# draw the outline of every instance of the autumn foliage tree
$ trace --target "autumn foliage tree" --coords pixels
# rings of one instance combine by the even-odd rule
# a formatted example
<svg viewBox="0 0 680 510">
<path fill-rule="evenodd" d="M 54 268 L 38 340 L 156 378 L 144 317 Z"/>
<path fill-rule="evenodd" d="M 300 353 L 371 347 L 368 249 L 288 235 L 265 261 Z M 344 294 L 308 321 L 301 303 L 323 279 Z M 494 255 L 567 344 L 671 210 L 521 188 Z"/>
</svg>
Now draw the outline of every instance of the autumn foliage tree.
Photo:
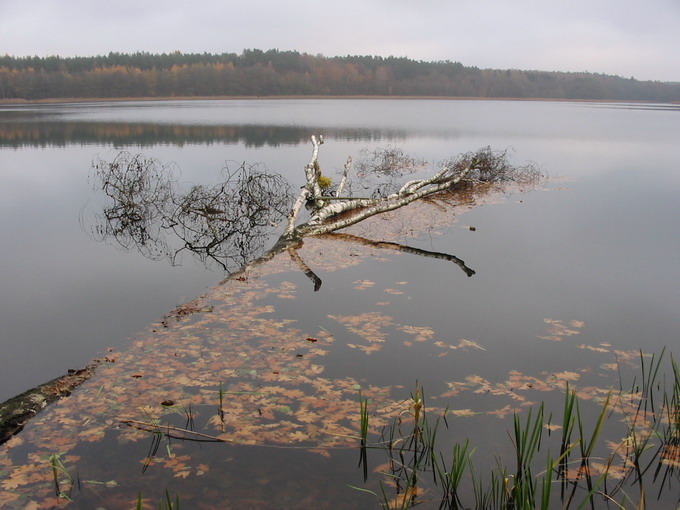
<svg viewBox="0 0 680 510">
<path fill-rule="evenodd" d="M 680 99 L 680 84 L 647 82 L 602 74 L 480 69 L 451 61 L 424 62 L 401 57 L 357 56 L 327 57 L 290 51 L 247 49 L 241 53 L 203 54 L 166 53 L 162 54 L 137 53 L 133 54 L 110 53 L 104 56 L 84 57 L 24 57 L 0 56 L 0 99 L 90 98 L 202 96 L 327 95 L 354 95 L 587 99 L 669 101 Z"/>
</svg>

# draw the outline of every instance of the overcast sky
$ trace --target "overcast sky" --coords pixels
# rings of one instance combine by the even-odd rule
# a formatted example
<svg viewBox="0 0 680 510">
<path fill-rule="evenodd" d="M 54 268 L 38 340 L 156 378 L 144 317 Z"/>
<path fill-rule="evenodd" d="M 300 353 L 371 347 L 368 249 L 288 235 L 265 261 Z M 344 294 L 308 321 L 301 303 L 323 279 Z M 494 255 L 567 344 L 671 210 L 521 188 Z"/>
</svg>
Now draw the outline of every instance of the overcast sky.
<svg viewBox="0 0 680 510">
<path fill-rule="evenodd" d="M 17 56 L 36 55 L 87 56 L 117 52 L 240 52 L 245 48 L 292 50 L 328 56 L 345 55 L 373 55 L 406 57 L 418 60 L 450 60 L 481 68 L 599 72 L 644 80 L 680 81 L 680 0 L 245 0 L 0 0 L 0 53 Z"/>
</svg>

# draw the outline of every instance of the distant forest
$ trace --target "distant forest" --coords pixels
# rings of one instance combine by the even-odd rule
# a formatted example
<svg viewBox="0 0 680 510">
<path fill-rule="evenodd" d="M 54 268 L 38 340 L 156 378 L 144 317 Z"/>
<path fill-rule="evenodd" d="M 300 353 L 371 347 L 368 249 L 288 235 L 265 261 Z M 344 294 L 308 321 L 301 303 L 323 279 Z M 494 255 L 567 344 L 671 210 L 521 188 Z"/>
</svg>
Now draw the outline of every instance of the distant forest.
<svg viewBox="0 0 680 510">
<path fill-rule="evenodd" d="M 124 98 L 247 96 L 414 96 L 596 100 L 680 101 L 680 82 L 667 83 L 585 72 L 557 72 L 480 69 L 449 61 L 426 62 L 400 57 L 359 56 L 327 57 L 291 51 L 247 49 L 240 53 L 204 54 L 165 53 L 161 54 L 139 53 L 132 54 L 110 53 L 105 56 L 83 57 L 0 57 L 0 100 L 24 99 L 33 100 L 56 98 Z"/>
</svg>

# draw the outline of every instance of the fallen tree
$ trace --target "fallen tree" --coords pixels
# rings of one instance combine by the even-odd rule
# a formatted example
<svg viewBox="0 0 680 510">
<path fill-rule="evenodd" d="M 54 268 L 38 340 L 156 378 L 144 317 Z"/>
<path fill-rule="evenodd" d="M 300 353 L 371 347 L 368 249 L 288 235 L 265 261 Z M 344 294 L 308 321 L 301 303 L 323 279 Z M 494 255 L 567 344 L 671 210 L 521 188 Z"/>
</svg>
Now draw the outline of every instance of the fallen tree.
<svg viewBox="0 0 680 510">
<path fill-rule="evenodd" d="M 112 239 L 125 249 L 135 248 L 145 256 L 154 259 L 164 258 L 174 265 L 183 252 L 190 252 L 205 263 L 216 262 L 229 274 L 261 256 L 277 225 L 284 221 L 283 231 L 273 251 L 291 247 L 305 237 L 330 234 L 361 222 L 370 217 L 400 208 L 420 199 L 429 199 L 439 194 L 479 188 L 509 181 L 522 184 L 534 181 L 541 175 L 533 165 L 515 166 L 508 163 L 507 152 L 493 151 L 488 147 L 441 162 L 438 170 L 429 175 L 427 163 L 403 153 L 399 147 L 364 151 L 351 178 L 352 158 L 348 158 L 337 185 L 322 173 L 318 155 L 324 138 L 312 136 L 312 157 L 304 169 L 305 181 L 296 199 L 292 194 L 290 186 L 281 175 L 272 173 L 260 165 L 249 166 L 244 163 L 234 172 L 225 167 L 223 181 L 213 186 L 195 185 L 185 192 L 173 178 L 172 166 L 163 164 L 153 158 L 121 152 L 112 162 L 97 160 L 93 163 L 95 184 L 111 201 L 95 218 L 95 224 L 88 228 L 96 240 Z M 417 173 L 422 178 L 408 179 Z M 362 196 L 354 195 L 355 188 Z"/>
<path fill-rule="evenodd" d="M 471 188 L 482 184 L 491 186 L 510 182 L 525 185 L 537 182 L 542 176 L 536 165 L 515 166 L 509 163 L 506 151 L 494 151 L 489 147 L 463 154 L 443 162 L 440 169 L 431 176 L 411 180 L 398 184 L 392 181 L 392 177 L 401 177 L 413 171 L 422 171 L 426 163 L 406 155 L 399 149 L 380 149 L 370 154 L 368 160 L 360 162 L 360 170 L 363 175 L 390 176 L 389 183 L 382 183 L 372 192 L 370 197 L 355 197 L 347 193 L 352 157 L 347 158 L 338 186 L 332 188 L 330 179 L 322 174 L 319 159 L 320 146 L 324 143 L 323 137 L 311 136 L 312 156 L 305 168 L 306 183 L 302 188 L 290 211 L 284 231 L 272 249 L 253 263 L 261 263 L 286 250 L 297 265 L 313 282 L 315 291 L 319 290 L 322 280 L 304 262 L 296 250 L 307 236 L 340 236 L 343 240 L 385 249 L 395 250 L 455 262 L 469 277 L 475 274 L 463 261 L 454 255 L 423 250 L 392 242 L 370 240 L 337 231 L 354 225 L 374 216 L 406 206 L 414 201 L 428 199 L 442 193 L 449 193 Z M 308 213 L 308 220 L 296 225 L 304 206 Z"/>
<path fill-rule="evenodd" d="M 394 192 L 387 194 L 378 192 L 369 197 L 344 196 L 352 163 L 351 157 L 347 160 L 338 187 L 329 193 L 328 178 L 322 175 L 318 159 L 320 146 L 324 143 L 322 136 L 312 136 L 312 158 L 305 168 L 306 181 L 291 210 L 281 240 L 293 239 L 330 233 L 358 223 L 372 216 L 397 209 L 413 202 L 442 192 L 454 190 L 458 187 L 473 185 L 479 183 L 508 182 L 527 183 L 536 181 L 541 174 L 533 164 L 519 167 L 508 164 L 506 152 L 494 152 L 489 147 L 442 162 L 442 168 L 432 176 L 405 182 Z M 402 155 L 400 151 L 392 151 L 387 164 L 397 169 L 400 173 L 404 171 L 404 159 L 407 165 L 421 167 L 421 163 Z M 304 224 L 294 226 L 304 204 L 310 211 L 310 217 Z M 384 166 L 375 165 L 374 170 L 388 171 Z"/>
<path fill-rule="evenodd" d="M 186 194 L 174 189 L 174 182 L 164 166 L 154 159 L 122 153 L 111 163 L 98 160 L 94 165 L 101 188 L 113 202 L 100 216 L 103 222 L 91 229 L 101 238 L 113 237 L 122 247 L 134 246 L 151 258 L 167 257 L 172 263 L 180 252 L 187 250 L 197 254 L 201 260 L 215 260 L 227 271 L 229 261 L 241 261 L 240 270 L 231 273 L 228 278 L 241 278 L 249 269 L 286 251 L 297 266 L 313 282 L 315 292 L 321 288 L 322 280 L 304 261 L 297 251 L 307 236 L 329 236 L 349 242 L 454 262 L 469 277 L 476 273 L 455 255 L 418 249 L 393 242 L 371 240 L 355 235 L 337 232 L 374 216 L 403 207 L 417 200 L 429 200 L 440 194 L 511 182 L 525 184 L 535 182 L 542 176 L 534 165 L 514 166 L 508 162 L 507 153 L 485 148 L 449 159 L 432 175 L 400 182 L 405 175 L 425 171 L 426 163 L 408 156 L 398 149 L 379 149 L 370 153 L 358 166 L 358 188 L 365 192 L 371 179 L 379 178 L 369 196 L 353 196 L 350 176 L 352 157 L 347 159 L 337 186 L 321 172 L 319 153 L 324 137 L 311 136 L 312 157 L 304 169 L 306 182 L 294 202 L 282 177 L 242 165 L 238 172 L 228 172 L 224 182 L 214 187 L 195 186 Z M 96 362 L 82 370 L 78 370 L 32 389 L 0 405 L 0 444 L 19 431 L 23 425 L 51 402 L 68 394 L 95 372 Z M 290 207 L 283 232 L 272 248 L 256 259 L 253 252 L 264 247 L 269 228 L 285 215 L 285 207 Z M 188 305 L 168 314 L 162 323 L 206 310 Z M 171 248 L 162 232 L 173 232 L 181 242 L 179 249 Z M 303 208 L 308 217 L 302 222 Z"/>
</svg>

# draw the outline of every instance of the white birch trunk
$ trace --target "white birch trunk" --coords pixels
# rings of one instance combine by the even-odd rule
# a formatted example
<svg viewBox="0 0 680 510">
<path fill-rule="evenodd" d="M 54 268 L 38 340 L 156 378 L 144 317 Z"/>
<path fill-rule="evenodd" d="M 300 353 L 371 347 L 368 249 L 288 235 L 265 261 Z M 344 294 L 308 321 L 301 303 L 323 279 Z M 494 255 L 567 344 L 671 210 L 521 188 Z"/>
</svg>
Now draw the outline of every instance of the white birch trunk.
<svg viewBox="0 0 680 510">
<path fill-rule="evenodd" d="M 323 137 L 311 136 L 313 148 L 311 160 L 305 167 L 306 182 L 292 208 L 282 238 L 301 237 L 329 233 L 355 224 L 375 215 L 402 207 L 414 201 L 451 188 L 463 180 L 472 168 L 468 167 L 461 171 L 456 171 L 445 167 L 430 178 L 410 181 L 403 185 L 398 192 L 381 198 L 359 198 L 335 196 L 331 197 L 322 197 L 319 181 L 320 172 L 318 162 L 319 147 L 323 142 Z M 304 203 L 311 204 L 312 211 L 309 221 L 296 227 L 295 224 Z M 340 195 L 345 189 L 352 160 L 348 157 L 336 195 Z"/>
</svg>

